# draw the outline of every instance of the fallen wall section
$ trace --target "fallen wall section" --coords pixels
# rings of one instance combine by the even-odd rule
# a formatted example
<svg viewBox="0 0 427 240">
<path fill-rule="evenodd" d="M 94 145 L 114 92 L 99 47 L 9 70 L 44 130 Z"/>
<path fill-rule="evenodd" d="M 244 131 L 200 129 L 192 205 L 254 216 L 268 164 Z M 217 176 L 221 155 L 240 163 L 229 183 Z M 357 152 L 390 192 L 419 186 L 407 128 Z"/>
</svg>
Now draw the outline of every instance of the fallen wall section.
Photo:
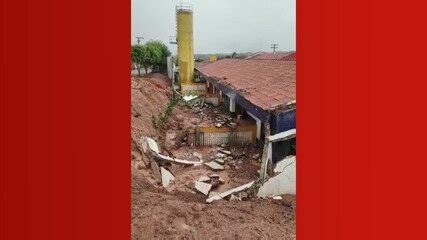
<svg viewBox="0 0 427 240">
<path fill-rule="evenodd" d="M 271 178 L 267 181 L 259 188 L 257 196 L 262 198 L 267 197 L 272 197 L 284 194 L 296 194 L 296 161 L 294 157 L 290 157 L 292 158 L 287 158 L 279 162 L 282 169 L 275 169 L 277 173 L 277 171 L 281 171 L 279 174 Z"/>
</svg>

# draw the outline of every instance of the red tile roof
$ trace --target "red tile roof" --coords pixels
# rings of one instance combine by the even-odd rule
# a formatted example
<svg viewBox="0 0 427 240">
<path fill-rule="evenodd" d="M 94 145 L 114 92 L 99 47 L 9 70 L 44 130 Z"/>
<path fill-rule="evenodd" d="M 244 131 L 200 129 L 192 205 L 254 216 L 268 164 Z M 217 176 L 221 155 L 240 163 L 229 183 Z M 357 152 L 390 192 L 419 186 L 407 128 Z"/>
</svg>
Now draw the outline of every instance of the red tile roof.
<svg viewBox="0 0 427 240">
<path fill-rule="evenodd" d="M 296 61 L 296 52 L 292 53 L 291 53 L 280 60 L 289 61 Z"/>
<path fill-rule="evenodd" d="M 203 61 L 199 62 L 195 62 L 195 64 L 196 68 L 201 67 L 202 67 L 211 63 L 210 61 Z"/>
<path fill-rule="evenodd" d="M 265 110 L 270 110 L 277 106 L 286 104 L 296 99 L 296 63 L 293 61 L 283 61 L 267 60 L 261 61 L 257 60 L 237 59 L 224 59 L 201 67 L 196 67 L 199 72 L 208 77 L 212 77 L 222 84 L 230 86 L 233 89 L 238 91 L 249 101 L 253 104 Z"/>
<path fill-rule="evenodd" d="M 270 53 L 260 52 L 246 58 L 246 59 L 259 60 L 274 60 L 291 61 L 295 61 L 296 59 L 296 53 L 294 52 L 284 52 Z"/>
</svg>

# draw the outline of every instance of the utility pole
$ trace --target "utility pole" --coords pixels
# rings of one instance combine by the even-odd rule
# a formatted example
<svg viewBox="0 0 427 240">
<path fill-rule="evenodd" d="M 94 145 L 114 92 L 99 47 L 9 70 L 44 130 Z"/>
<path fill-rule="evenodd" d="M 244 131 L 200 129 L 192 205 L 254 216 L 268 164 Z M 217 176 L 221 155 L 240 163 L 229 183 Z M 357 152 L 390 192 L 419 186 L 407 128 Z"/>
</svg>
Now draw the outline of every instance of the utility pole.
<svg viewBox="0 0 427 240">
<path fill-rule="evenodd" d="M 275 53 L 277 48 L 278 48 L 278 44 L 274 43 L 275 44 L 271 44 L 271 48 L 273 49 L 273 53 Z"/>
<path fill-rule="evenodd" d="M 142 41 L 142 39 L 145 39 L 142 37 L 136 37 L 137 41 L 137 43 L 139 46 Z"/>
</svg>

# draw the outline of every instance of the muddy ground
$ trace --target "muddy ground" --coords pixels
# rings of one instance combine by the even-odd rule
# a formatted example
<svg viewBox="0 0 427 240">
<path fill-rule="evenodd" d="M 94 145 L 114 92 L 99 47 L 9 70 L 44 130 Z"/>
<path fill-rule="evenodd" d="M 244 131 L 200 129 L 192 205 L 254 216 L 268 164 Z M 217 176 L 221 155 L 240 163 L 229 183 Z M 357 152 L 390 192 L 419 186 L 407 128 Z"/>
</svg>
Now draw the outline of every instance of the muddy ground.
<svg viewBox="0 0 427 240">
<path fill-rule="evenodd" d="M 146 158 L 139 149 L 139 137 L 144 136 L 150 136 L 158 142 L 166 153 L 171 156 L 194 160 L 193 152 L 201 153 L 205 160 L 217 153 L 217 147 L 190 147 L 177 141 L 180 131 L 197 121 L 199 116 L 185 106 L 177 106 L 168 120 L 161 128 L 153 126 L 153 116 L 157 117 L 164 112 L 172 96 L 172 91 L 165 76 L 158 74 L 151 74 L 145 77 L 132 79 L 132 165 L 132 187 L 131 191 L 132 201 L 132 239 L 295 239 L 295 197 L 288 195 L 279 200 L 250 198 L 239 201 L 220 200 L 209 204 L 205 204 L 206 196 L 192 189 L 192 185 L 199 176 L 208 174 L 213 172 L 206 166 L 194 168 L 178 166 L 169 166 L 169 170 L 174 174 L 176 178 L 167 189 L 157 185 L 154 179 Z M 244 151 L 223 171 L 217 172 L 226 182 L 214 191 L 220 192 L 256 179 L 259 166 L 259 161 L 251 156 L 257 153 L 258 149 L 254 146 L 245 146 L 241 149 L 228 149 L 234 151 Z"/>
</svg>

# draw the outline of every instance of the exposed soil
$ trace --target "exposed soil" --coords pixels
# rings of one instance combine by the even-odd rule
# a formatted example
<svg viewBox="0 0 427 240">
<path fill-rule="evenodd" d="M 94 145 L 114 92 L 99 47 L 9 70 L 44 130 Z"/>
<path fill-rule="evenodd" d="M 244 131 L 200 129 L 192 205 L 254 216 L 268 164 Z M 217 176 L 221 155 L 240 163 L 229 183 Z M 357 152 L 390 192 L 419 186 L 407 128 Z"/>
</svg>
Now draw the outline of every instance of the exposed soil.
<svg viewBox="0 0 427 240">
<path fill-rule="evenodd" d="M 180 138 L 183 131 L 192 124 L 199 124 L 202 120 L 199 113 L 193 111 L 186 106 L 178 105 L 171 116 L 162 128 L 154 128 L 152 117 L 156 117 L 164 112 L 172 96 L 172 91 L 167 78 L 160 74 L 151 74 L 145 77 L 132 79 L 132 136 L 132 187 L 131 191 L 132 201 L 132 239 L 295 239 L 295 197 L 290 195 L 283 196 L 282 200 L 248 198 L 242 201 L 220 200 L 209 204 L 205 204 L 206 196 L 194 190 L 194 181 L 201 176 L 216 172 L 225 182 L 212 191 L 221 192 L 257 179 L 260 162 L 256 158 L 250 157 L 260 151 L 252 145 L 241 148 L 227 149 L 233 152 L 233 159 L 225 165 L 225 170 L 215 172 L 203 165 L 198 167 L 188 167 L 172 165 L 166 166 L 176 177 L 166 189 L 156 184 L 146 156 L 142 154 L 139 148 L 139 140 L 141 136 L 149 136 L 155 139 L 167 155 L 188 160 L 195 160 L 199 158 L 192 154 L 196 152 L 201 155 L 204 162 L 211 161 L 213 157 L 218 151 L 218 147 L 192 147 L 180 142 Z"/>
</svg>

